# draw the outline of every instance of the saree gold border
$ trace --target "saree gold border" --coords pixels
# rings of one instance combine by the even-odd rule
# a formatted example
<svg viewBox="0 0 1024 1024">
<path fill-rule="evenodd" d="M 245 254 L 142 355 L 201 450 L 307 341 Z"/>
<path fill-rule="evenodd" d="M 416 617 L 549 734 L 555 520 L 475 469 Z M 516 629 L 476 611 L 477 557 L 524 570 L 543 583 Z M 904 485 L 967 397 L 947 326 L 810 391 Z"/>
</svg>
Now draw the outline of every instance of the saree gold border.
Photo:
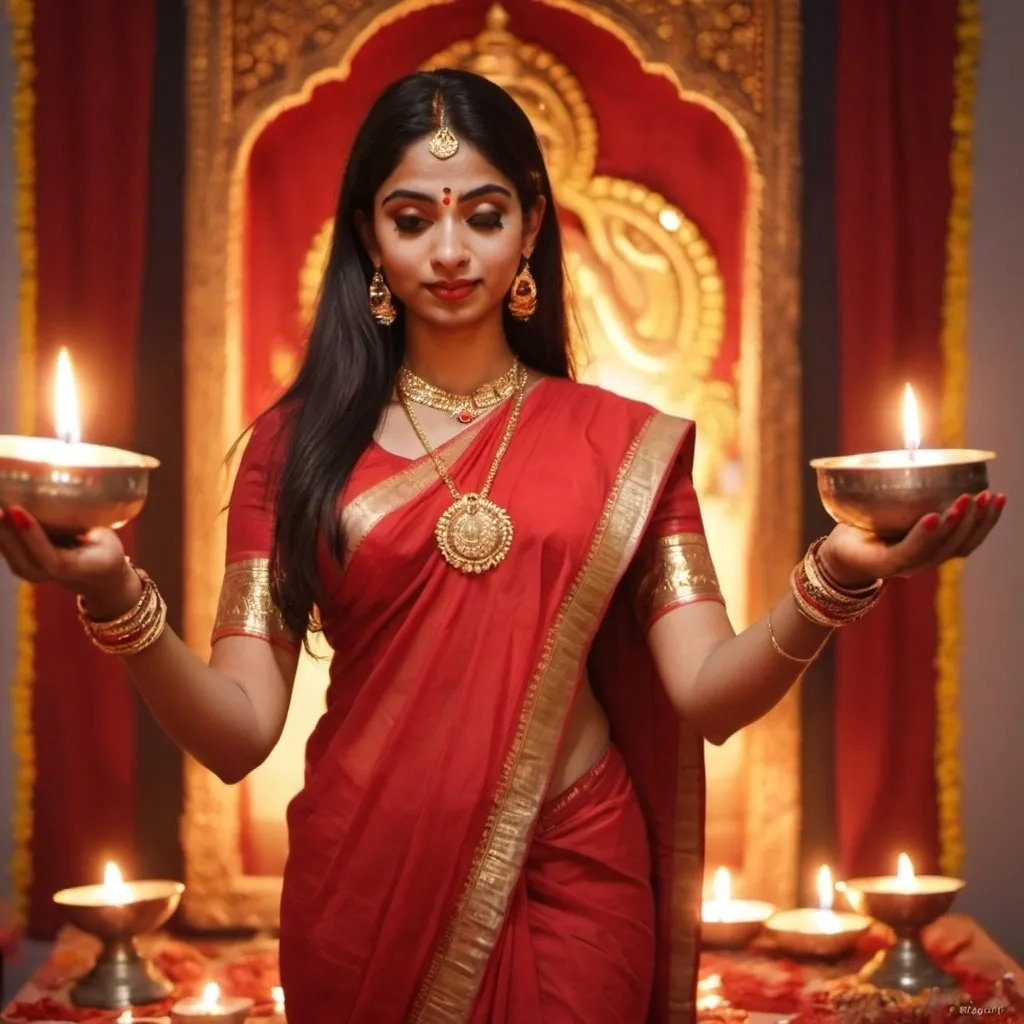
<svg viewBox="0 0 1024 1024">
<path fill-rule="evenodd" d="M 438 949 L 410 1019 L 415 1024 L 454 1024 L 468 1019 L 485 970 L 504 921 L 508 905 L 525 860 L 528 841 L 553 771 L 556 751 L 587 650 L 598 625 L 600 614 L 635 552 L 654 504 L 654 497 L 689 425 L 684 421 L 655 413 L 647 422 L 624 459 L 597 526 L 585 562 L 560 607 L 524 701 L 515 738 L 504 769 L 492 813 L 479 846 L 469 880 L 449 930 Z"/>
<path fill-rule="evenodd" d="M 635 0 L 535 0 L 568 11 L 611 34 L 631 52 L 645 72 L 668 79 L 682 99 L 704 106 L 721 119 L 734 137 L 748 172 L 748 208 L 744 233 L 743 308 L 739 367 L 740 449 L 745 476 L 741 508 L 749 569 L 744 605 L 731 609 L 737 629 L 759 619 L 788 587 L 789 573 L 801 554 L 801 514 L 799 354 L 797 332 L 799 304 L 799 74 L 801 59 L 800 0 L 748 0 L 744 3 L 759 33 L 760 110 L 745 93 L 732 70 L 719 71 L 699 58 L 694 48 L 690 8 L 726 10 L 728 0 L 708 0 L 700 5 L 661 0 L 643 5 Z M 798 683 L 768 716 L 744 730 L 745 756 L 752 767 L 744 811 L 744 863 L 737 880 L 746 891 L 757 891 L 777 905 L 793 905 L 797 899 L 800 820 L 800 727 Z"/>
<path fill-rule="evenodd" d="M 347 568 L 359 547 L 373 528 L 392 512 L 421 495 L 433 484 L 441 484 L 437 471 L 428 457 L 363 492 L 343 508 L 341 516 L 345 542 L 344 564 Z M 436 450 L 438 455 L 446 458 L 446 464 L 450 467 L 468 448 L 479 432 L 483 421 L 476 426 L 466 429 Z"/>
</svg>

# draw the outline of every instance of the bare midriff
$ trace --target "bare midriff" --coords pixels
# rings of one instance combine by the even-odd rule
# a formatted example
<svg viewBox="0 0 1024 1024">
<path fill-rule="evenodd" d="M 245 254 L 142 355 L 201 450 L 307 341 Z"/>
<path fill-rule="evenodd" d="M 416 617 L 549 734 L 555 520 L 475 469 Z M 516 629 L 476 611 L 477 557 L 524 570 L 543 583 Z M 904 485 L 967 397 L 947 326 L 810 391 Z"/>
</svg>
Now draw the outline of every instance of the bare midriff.
<svg viewBox="0 0 1024 1024">
<path fill-rule="evenodd" d="M 584 675 L 566 730 L 565 739 L 548 794 L 550 799 L 565 791 L 591 768 L 601 757 L 608 745 L 610 730 L 607 718 Z"/>
</svg>

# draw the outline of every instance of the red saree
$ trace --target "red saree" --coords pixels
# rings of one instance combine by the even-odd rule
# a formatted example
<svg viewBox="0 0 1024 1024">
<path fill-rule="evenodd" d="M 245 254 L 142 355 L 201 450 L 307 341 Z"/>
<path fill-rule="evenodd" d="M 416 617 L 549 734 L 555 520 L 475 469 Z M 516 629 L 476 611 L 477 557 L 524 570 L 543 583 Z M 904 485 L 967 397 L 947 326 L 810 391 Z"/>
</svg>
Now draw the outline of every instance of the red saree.
<svg viewBox="0 0 1024 1024">
<path fill-rule="evenodd" d="M 647 653 L 643 627 L 665 607 L 717 594 L 690 480 L 692 425 L 594 388 L 549 378 L 530 393 L 490 497 L 511 513 L 516 533 L 506 562 L 479 577 L 465 576 L 444 563 L 433 539 L 434 524 L 451 500 L 428 458 L 409 462 L 372 445 L 360 460 L 341 500 L 348 553 L 343 567 L 322 561 L 330 595 L 320 613 L 334 655 L 327 709 L 308 742 L 306 785 L 288 809 L 290 845 L 281 905 L 281 971 L 291 1018 L 306 1024 L 485 1021 L 497 1024 L 684 1022 L 693 1020 L 702 868 L 703 786 L 702 740 L 673 713 Z M 233 497 L 225 594 L 214 638 L 236 631 L 281 641 L 266 603 L 265 569 L 270 520 L 265 502 L 268 425 L 250 440 Z M 611 720 L 614 747 L 567 794 L 547 793 L 575 698 L 585 671 Z M 506 421 L 500 409 L 441 448 L 459 488 L 476 489 L 486 474 Z"/>
</svg>

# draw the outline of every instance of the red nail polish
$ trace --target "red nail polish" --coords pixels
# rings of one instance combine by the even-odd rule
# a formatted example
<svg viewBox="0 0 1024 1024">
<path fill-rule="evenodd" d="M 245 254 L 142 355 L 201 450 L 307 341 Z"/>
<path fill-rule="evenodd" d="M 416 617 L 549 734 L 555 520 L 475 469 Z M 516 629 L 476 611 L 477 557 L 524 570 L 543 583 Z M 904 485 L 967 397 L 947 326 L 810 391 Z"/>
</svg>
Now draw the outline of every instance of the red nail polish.
<svg viewBox="0 0 1024 1024">
<path fill-rule="evenodd" d="M 12 523 L 18 530 L 23 532 L 29 529 L 31 525 L 31 519 L 22 509 L 15 507 L 9 510 L 8 515 Z"/>
<path fill-rule="evenodd" d="M 986 491 L 978 495 L 976 499 L 976 504 L 979 509 L 984 510 L 988 505 L 991 499 L 990 493 Z"/>
<path fill-rule="evenodd" d="M 1006 494 L 998 494 L 995 498 L 993 503 L 995 508 L 1000 511 L 1002 510 L 1006 503 Z"/>
<path fill-rule="evenodd" d="M 941 522 L 941 517 L 937 514 L 933 513 L 927 516 L 926 516 L 922 523 L 923 528 L 928 532 L 932 533 L 937 530 Z"/>
</svg>

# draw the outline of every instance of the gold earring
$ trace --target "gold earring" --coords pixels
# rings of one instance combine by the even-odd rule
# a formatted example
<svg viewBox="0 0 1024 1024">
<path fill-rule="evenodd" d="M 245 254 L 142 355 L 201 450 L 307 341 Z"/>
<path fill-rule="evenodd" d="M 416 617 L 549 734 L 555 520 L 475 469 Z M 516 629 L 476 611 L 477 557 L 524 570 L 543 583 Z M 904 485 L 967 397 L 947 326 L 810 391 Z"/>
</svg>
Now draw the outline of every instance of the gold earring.
<svg viewBox="0 0 1024 1024">
<path fill-rule="evenodd" d="M 392 295 L 384 279 L 381 269 L 377 266 L 369 285 L 369 306 L 372 315 L 377 322 L 384 326 L 390 326 L 396 320 L 397 312 L 392 301 Z"/>
<path fill-rule="evenodd" d="M 519 320 L 527 321 L 536 311 L 538 294 L 536 282 L 530 270 L 528 261 L 524 261 L 524 265 L 515 278 L 511 287 L 508 303 L 508 307 L 513 317 Z"/>
</svg>

